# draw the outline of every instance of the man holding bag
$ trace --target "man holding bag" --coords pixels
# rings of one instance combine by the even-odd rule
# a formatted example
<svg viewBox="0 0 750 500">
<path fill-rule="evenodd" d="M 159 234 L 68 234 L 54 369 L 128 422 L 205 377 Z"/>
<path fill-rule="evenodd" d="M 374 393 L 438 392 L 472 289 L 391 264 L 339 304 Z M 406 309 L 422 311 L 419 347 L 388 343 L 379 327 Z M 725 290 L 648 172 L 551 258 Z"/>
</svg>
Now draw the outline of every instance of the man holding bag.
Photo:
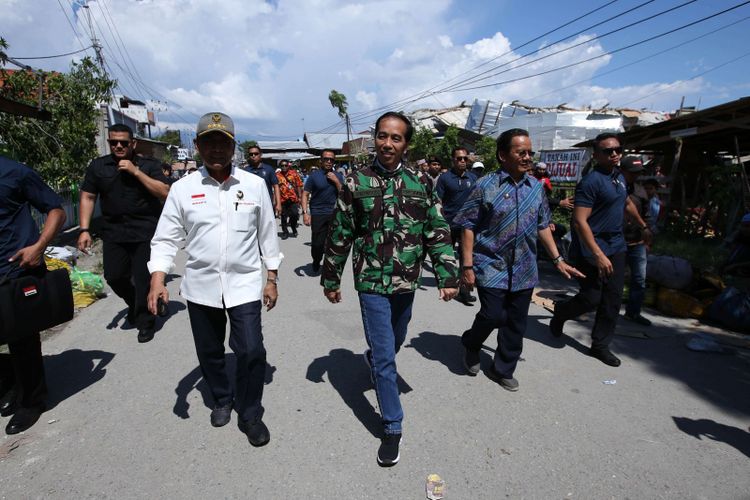
<svg viewBox="0 0 750 500">
<path fill-rule="evenodd" d="M 44 251 L 51 240 L 58 232 L 66 218 L 60 197 L 46 185 L 33 169 L 0 155 L 0 258 L 0 277 L 13 279 L 28 275 L 43 276 L 46 272 L 43 256 Z M 8 435 L 20 433 L 34 425 L 44 410 L 47 393 L 39 332 L 34 332 L 29 335 L 8 342 L 10 356 L 0 359 L 0 416 L 12 416 L 5 428 Z M 31 213 L 31 206 L 47 216 L 41 235 Z M 13 332 L 4 332 L 9 336 Z"/>
</svg>

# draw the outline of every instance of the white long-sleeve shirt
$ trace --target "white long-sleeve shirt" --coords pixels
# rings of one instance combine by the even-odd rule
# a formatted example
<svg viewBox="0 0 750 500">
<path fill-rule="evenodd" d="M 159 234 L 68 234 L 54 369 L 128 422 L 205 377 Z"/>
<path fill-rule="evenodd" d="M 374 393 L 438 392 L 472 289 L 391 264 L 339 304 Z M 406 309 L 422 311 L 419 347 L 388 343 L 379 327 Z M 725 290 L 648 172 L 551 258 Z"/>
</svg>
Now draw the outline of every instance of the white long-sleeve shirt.
<svg viewBox="0 0 750 500">
<path fill-rule="evenodd" d="M 188 301 L 217 308 L 236 306 L 261 299 L 263 287 L 262 263 L 270 270 L 277 270 L 284 256 L 280 252 L 274 213 L 264 181 L 259 177 L 234 167 L 229 177 L 222 183 L 214 180 L 204 167 L 178 181 L 171 186 L 151 244 L 151 254 L 148 268 L 151 273 L 159 271 L 167 273 L 172 269 L 179 242 L 186 240 L 187 261 L 179 293 Z"/>
</svg>

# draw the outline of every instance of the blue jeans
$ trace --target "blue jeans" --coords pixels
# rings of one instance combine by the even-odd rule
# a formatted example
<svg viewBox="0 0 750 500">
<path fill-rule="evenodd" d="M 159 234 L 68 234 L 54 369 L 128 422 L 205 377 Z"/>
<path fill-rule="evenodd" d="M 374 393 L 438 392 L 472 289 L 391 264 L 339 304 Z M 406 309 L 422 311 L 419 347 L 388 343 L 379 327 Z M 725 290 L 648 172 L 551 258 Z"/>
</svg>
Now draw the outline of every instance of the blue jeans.
<svg viewBox="0 0 750 500">
<path fill-rule="evenodd" d="M 641 312 L 641 307 L 645 298 L 647 259 L 646 245 L 642 244 L 628 246 L 627 253 L 627 264 L 630 270 L 629 298 L 626 308 L 626 314 L 630 316 L 638 316 Z"/>
<path fill-rule="evenodd" d="M 366 341 L 372 353 L 372 373 L 385 434 L 397 434 L 402 432 L 403 411 L 400 402 L 395 357 L 405 339 L 409 322 L 411 318 L 414 292 L 387 295 L 359 292 L 359 298 Z"/>
</svg>

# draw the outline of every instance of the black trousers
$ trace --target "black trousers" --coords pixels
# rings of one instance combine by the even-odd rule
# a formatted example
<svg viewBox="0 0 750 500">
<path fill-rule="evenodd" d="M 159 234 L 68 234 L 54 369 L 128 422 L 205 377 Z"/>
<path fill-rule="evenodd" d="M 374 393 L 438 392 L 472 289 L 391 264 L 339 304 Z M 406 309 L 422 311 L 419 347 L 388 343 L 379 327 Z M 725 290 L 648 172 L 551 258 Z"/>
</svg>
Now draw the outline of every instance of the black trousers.
<svg viewBox="0 0 750 500">
<path fill-rule="evenodd" d="M 587 277 L 578 279 L 580 286 L 578 294 L 570 300 L 556 304 L 554 313 L 557 318 L 565 321 L 573 319 L 588 312 L 596 310 L 595 321 L 592 332 L 592 348 L 597 349 L 607 348 L 613 339 L 622 300 L 626 254 L 625 252 L 608 256 L 613 266 L 613 274 L 607 278 L 600 278 L 596 267 L 584 258 L 577 259 L 575 266 Z"/>
<path fill-rule="evenodd" d="M 256 301 L 229 308 L 217 308 L 198 304 L 188 301 L 188 311 L 198 359 L 202 373 L 217 406 L 224 406 L 233 402 L 240 419 L 251 422 L 261 419 L 264 411 L 261 401 L 264 388 L 266 357 L 261 327 L 261 301 Z M 230 324 L 229 346 L 236 355 L 235 389 L 234 396 L 227 371 L 224 345 L 227 317 Z"/>
<path fill-rule="evenodd" d="M 5 389 L 14 388 L 19 406 L 26 408 L 44 408 L 47 392 L 40 337 L 39 332 L 27 336 L 22 340 L 8 343 L 9 354 L 0 355 L 0 384 Z"/>
<path fill-rule="evenodd" d="M 497 346 L 493 362 L 495 370 L 502 378 L 512 378 L 522 351 L 523 339 L 525 334 L 529 307 L 533 289 L 522 290 L 513 292 L 495 288 L 477 287 L 478 296 L 481 307 L 475 318 L 471 328 L 462 335 L 462 343 L 468 350 L 478 351 L 494 329 L 498 329 L 497 338 Z"/>
<path fill-rule="evenodd" d="M 289 228 L 293 233 L 297 233 L 298 220 L 299 218 L 298 203 L 290 201 L 282 201 L 281 220 L 281 225 L 283 233 L 287 233 Z"/>
<path fill-rule="evenodd" d="M 333 217 L 333 213 L 326 215 L 311 215 L 311 229 L 312 233 L 311 242 L 311 254 L 313 263 L 320 263 L 324 255 L 325 247 L 325 243 L 329 227 Z"/>
<path fill-rule="evenodd" d="M 150 257 L 150 241 L 119 243 L 103 241 L 103 259 L 104 277 L 114 292 L 126 302 L 130 315 L 134 317 L 135 326 L 140 329 L 154 328 L 155 318 L 147 309 L 147 297 L 150 286 L 150 274 L 147 267 L 147 263 Z"/>
</svg>

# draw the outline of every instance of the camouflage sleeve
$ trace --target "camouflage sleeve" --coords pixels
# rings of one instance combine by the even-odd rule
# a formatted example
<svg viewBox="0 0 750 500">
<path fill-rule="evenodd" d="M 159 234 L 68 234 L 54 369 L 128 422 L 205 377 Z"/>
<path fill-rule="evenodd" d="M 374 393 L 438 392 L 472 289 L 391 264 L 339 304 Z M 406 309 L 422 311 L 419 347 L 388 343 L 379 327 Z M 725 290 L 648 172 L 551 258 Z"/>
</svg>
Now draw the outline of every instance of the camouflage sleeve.
<svg viewBox="0 0 750 500">
<path fill-rule="evenodd" d="M 459 284 L 459 270 L 453 249 L 449 226 L 442 215 L 442 205 L 434 192 L 427 213 L 427 218 L 424 225 L 424 239 L 427 252 L 430 257 L 439 288 L 457 288 Z"/>
<path fill-rule="evenodd" d="M 338 197 L 337 204 L 329 229 L 325 246 L 326 250 L 323 262 L 321 277 L 321 285 L 327 290 L 339 290 L 342 275 L 353 241 L 354 235 L 353 202 L 352 192 L 348 184 L 344 183 Z"/>
</svg>

